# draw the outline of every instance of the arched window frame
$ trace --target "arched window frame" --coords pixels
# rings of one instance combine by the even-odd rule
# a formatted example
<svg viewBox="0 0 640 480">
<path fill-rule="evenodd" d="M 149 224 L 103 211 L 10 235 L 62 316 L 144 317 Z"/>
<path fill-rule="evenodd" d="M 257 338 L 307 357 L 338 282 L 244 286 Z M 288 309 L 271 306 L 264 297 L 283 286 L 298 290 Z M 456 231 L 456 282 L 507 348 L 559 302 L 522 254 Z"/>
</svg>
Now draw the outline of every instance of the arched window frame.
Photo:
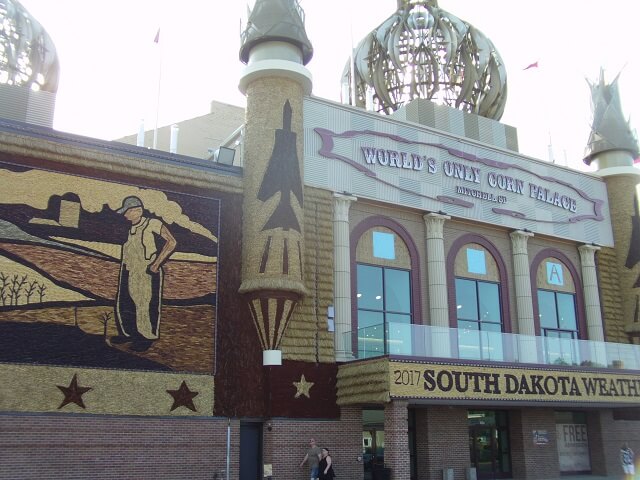
<svg viewBox="0 0 640 480">
<path fill-rule="evenodd" d="M 351 292 L 352 349 L 357 352 L 358 308 L 356 299 L 357 281 L 357 246 L 362 236 L 368 231 L 377 227 L 384 227 L 394 232 L 405 244 L 410 256 L 410 265 L 412 324 L 422 324 L 420 272 L 420 262 L 419 253 L 413 239 L 404 226 L 389 217 L 381 216 L 372 216 L 363 220 L 353 228 L 350 237 Z"/>
<path fill-rule="evenodd" d="M 587 340 L 587 328 L 582 283 L 578 272 L 573 263 L 565 254 L 558 250 L 549 248 L 541 251 L 533 258 L 530 271 L 531 279 L 533 306 L 535 331 L 537 336 L 542 336 L 542 331 L 539 319 L 540 312 L 537 292 L 539 288 L 537 284 L 537 272 L 540 265 L 546 258 L 555 258 L 562 262 L 571 275 L 575 288 L 576 309 L 577 323 L 578 327 L 577 338 L 583 340 Z"/>
<path fill-rule="evenodd" d="M 509 305 L 509 296 L 507 270 L 503 259 L 495 245 L 485 238 L 476 234 L 465 234 L 454 241 L 449 250 L 447 258 L 447 281 L 450 328 L 457 328 L 457 318 L 455 280 L 455 260 L 460 250 L 466 245 L 475 243 L 485 248 L 492 256 L 497 266 L 500 279 L 499 287 L 501 312 L 502 316 L 503 333 L 512 333 L 512 326 Z"/>
</svg>

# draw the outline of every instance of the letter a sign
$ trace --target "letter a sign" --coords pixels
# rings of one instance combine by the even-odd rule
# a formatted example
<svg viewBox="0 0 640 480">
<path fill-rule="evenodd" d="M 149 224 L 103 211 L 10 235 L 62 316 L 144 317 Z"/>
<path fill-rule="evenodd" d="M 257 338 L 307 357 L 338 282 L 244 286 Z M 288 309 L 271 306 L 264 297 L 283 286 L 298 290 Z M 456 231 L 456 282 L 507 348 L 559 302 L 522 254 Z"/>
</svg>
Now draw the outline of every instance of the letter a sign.
<svg viewBox="0 0 640 480">
<path fill-rule="evenodd" d="M 562 264 L 548 262 L 546 263 L 547 279 L 547 283 L 551 285 L 556 285 L 560 286 L 564 285 L 563 276 L 563 269 Z"/>
</svg>

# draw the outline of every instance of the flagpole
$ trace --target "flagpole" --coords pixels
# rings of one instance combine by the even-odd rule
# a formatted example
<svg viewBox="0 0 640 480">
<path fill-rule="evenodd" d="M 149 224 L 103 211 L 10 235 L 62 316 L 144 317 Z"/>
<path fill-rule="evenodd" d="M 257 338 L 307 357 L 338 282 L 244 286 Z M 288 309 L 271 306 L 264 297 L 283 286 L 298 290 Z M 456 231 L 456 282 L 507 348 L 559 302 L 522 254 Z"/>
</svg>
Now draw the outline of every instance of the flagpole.
<svg viewBox="0 0 640 480">
<path fill-rule="evenodd" d="M 159 113 L 160 104 L 161 86 L 162 60 L 162 50 L 161 46 L 159 42 L 160 34 L 160 28 L 159 28 L 156 35 L 154 42 L 158 45 L 158 80 L 157 89 L 156 110 L 155 123 L 153 141 L 153 149 L 157 148 L 158 129 Z"/>
<path fill-rule="evenodd" d="M 355 75 L 355 52 L 353 36 L 353 26 L 351 22 L 350 29 L 351 51 L 350 60 L 351 92 L 351 100 L 350 104 L 353 106 L 356 106 L 356 97 L 357 91 Z"/>
</svg>

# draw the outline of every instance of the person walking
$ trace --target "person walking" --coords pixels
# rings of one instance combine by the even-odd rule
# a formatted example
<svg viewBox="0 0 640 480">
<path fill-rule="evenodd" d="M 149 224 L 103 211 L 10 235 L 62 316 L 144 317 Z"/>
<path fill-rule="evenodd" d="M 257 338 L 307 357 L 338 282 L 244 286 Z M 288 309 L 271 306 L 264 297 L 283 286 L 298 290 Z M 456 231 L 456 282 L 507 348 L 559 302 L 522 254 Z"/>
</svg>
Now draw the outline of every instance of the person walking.
<svg viewBox="0 0 640 480">
<path fill-rule="evenodd" d="M 309 443 L 310 447 L 300 465 L 301 469 L 305 462 L 307 462 L 310 469 L 310 480 L 319 480 L 319 464 L 321 457 L 321 449 L 317 446 L 314 438 L 311 438 Z"/>
<path fill-rule="evenodd" d="M 319 476 L 320 480 L 333 480 L 335 476 L 332 464 L 332 459 L 327 448 L 321 448 L 321 459 L 319 463 Z"/>
<path fill-rule="evenodd" d="M 622 446 L 620 450 L 620 458 L 623 470 L 625 475 L 624 479 L 633 479 L 635 473 L 634 458 L 634 454 L 633 450 L 629 447 L 626 441 Z"/>
</svg>

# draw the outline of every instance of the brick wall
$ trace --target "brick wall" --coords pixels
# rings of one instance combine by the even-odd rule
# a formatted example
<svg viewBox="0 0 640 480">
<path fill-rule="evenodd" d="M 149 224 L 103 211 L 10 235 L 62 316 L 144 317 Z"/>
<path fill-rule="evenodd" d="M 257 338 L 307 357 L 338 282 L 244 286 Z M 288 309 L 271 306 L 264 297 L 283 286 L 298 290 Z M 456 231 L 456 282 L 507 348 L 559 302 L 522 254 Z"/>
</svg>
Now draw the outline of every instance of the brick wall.
<svg viewBox="0 0 640 480">
<path fill-rule="evenodd" d="M 638 458 L 640 450 L 640 421 L 614 420 L 612 410 L 600 410 L 587 413 L 589 444 L 593 475 L 621 476 L 623 472 L 620 464 L 619 453 L 622 443 L 627 442 L 636 455 L 636 466 L 638 462 Z"/>
<path fill-rule="evenodd" d="M 340 421 L 308 420 L 299 420 L 280 418 L 271 419 L 271 432 L 266 426 L 263 430 L 263 456 L 264 464 L 273 464 L 273 480 L 287 480 L 308 479 L 308 466 L 298 467 L 309 447 L 309 439 L 314 437 L 319 447 L 329 448 L 337 478 L 344 480 L 361 479 L 363 475 L 363 463 L 358 461 L 358 456 L 362 456 L 362 416 L 360 408 L 352 407 L 342 407 Z"/>
<path fill-rule="evenodd" d="M 408 480 L 410 477 L 410 458 L 408 434 L 408 415 L 407 402 L 395 400 L 385 405 L 385 418 L 384 422 L 385 440 L 385 466 L 391 468 L 392 480 Z"/>
<path fill-rule="evenodd" d="M 90 478 L 108 479 L 163 480 L 213 480 L 217 472 L 225 472 L 227 420 L 223 418 L 203 419 L 60 415 L 0 415 L 0 480 L 62 479 L 83 480 Z M 306 452 L 310 438 L 314 436 L 319 446 L 329 448 L 338 477 L 347 480 L 363 478 L 363 463 L 357 459 L 362 455 L 362 416 L 360 407 L 343 407 L 340 420 L 299 420 L 276 418 L 271 420 L 271 432 L 265 423 L 263 430 L 263 462 L 273 465 L 274 480 L 308 479 L 308 467 L 298 467 Z M 231 480 L 239 477 L 240 421 L 236 419 L 231 421 Z"/>
<path fill-rule="evenodd" d="M 610 411 L 606 412 L 595 411 L 587 413 L 587 427 L 590 457 L 592 470 L 592 474 L 607 476 L 607 470 L 605 439 L 609 429 L 609 425 L 613 422 Z M 607 420 L 606 424 L 601 421 Z"/>
<path fill-rule="evenodd" d="M 549 408 L 527 408 L 511 411 L 509 417 L 513 479 L 536 479 L 555 478 L 559 476 L 559 466 L 556 439 L 556 432 L 554 410 Z M 546 430 L 549 436 L 549 443 L 541 445 L 533 445 L 533 430 Z"/>
<path fill-rule="evenodd" d="M 445 467 L 454 469 L 454 479 L 459 480 L 465 479 L 466 469 L 470 466 L 469 437 L 467 414 L 467 409 L 463 407 L 434 406 L 428 408 L 416 409 L 416 424 L 417 470 L 419 479 L 442 479 L 442 471 Z"/>
<path fill-rule="evenodd" d="M 226 467 L 226 419 L 151 418 L 66 415 L 0 415 L 0 479 L 20 480 L 47 479 L 85 480 L 89 478 L 110 479 L 127 479 L 180 480 L 213 479 L 215 472 Z M 239 438 L 239 421 L 232 421 L 231 478 L 238 478 Z"/>
</svg>

